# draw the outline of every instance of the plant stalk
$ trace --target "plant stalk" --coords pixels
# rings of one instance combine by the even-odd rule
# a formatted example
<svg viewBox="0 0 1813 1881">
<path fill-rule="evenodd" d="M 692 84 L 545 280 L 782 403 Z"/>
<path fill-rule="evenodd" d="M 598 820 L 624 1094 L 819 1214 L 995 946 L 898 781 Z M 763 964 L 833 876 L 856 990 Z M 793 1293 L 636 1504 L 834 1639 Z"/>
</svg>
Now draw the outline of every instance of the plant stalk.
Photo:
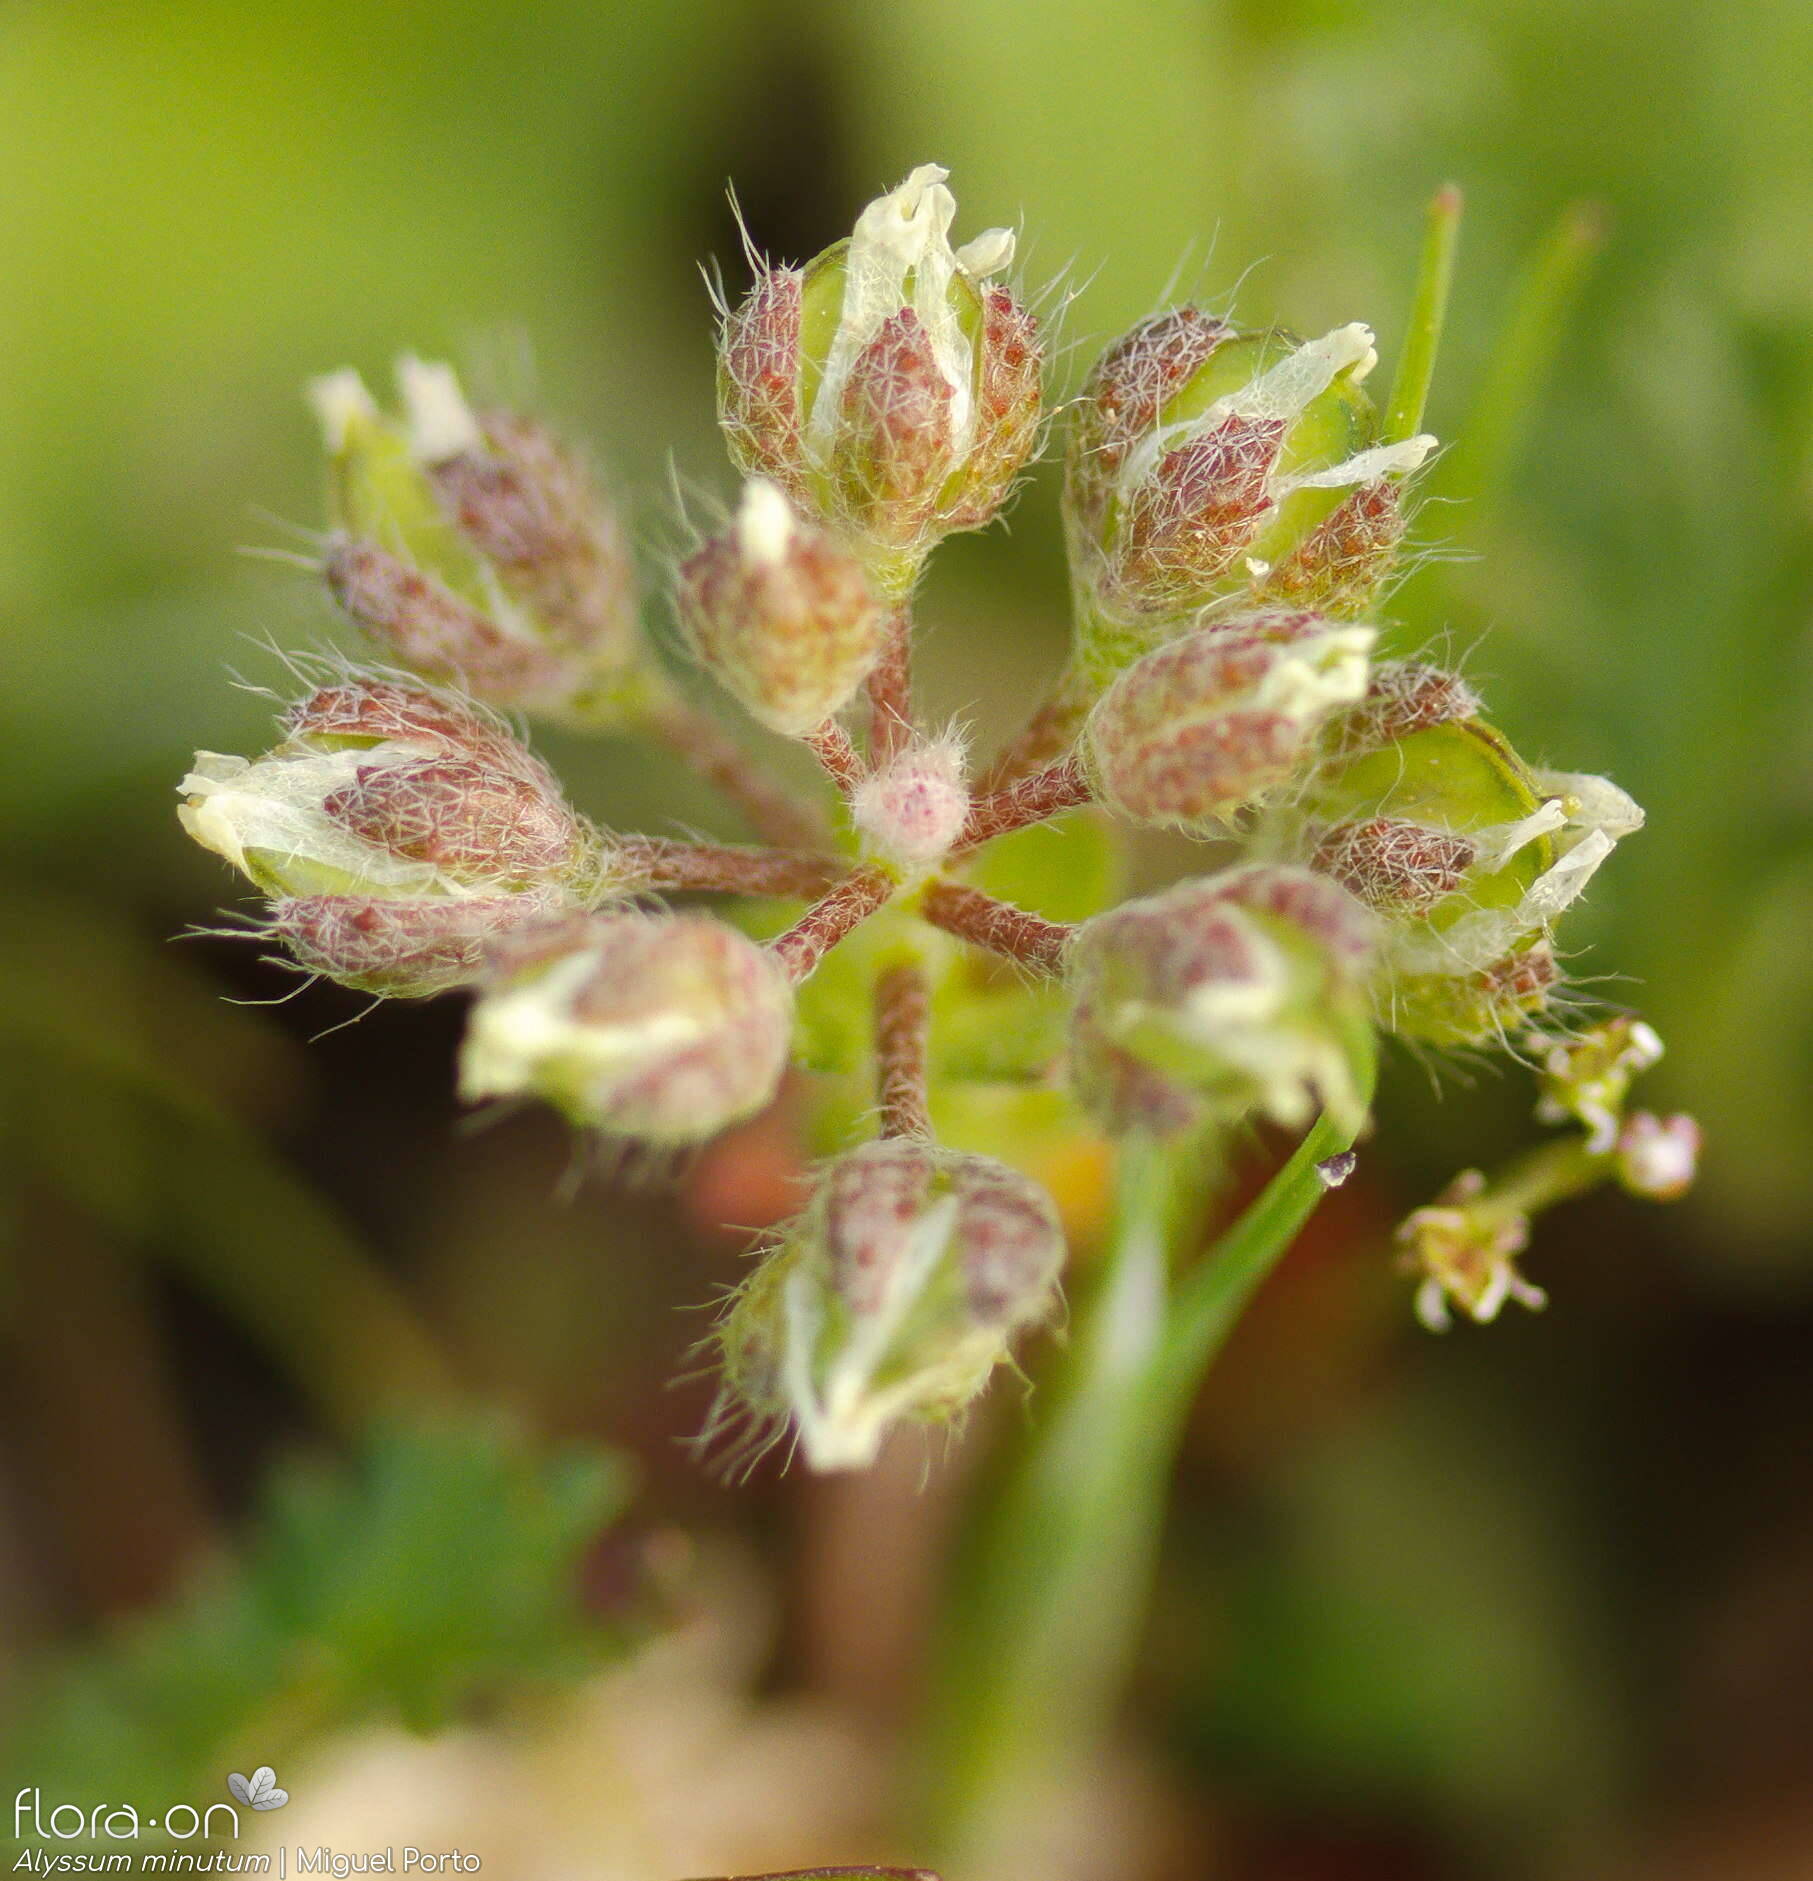
<svg viewBox="0 0 1813 1881">
<path fill-rule="evenodd" d="M 1202 1199 L 1201 1156 L 1138 1139 L 1122 1146 L 1112 1236 L 1095 1293 L 1081 1314 L 1046 1409 L 958 1552 L 927 1722 L 924 1802 L 930 1844 L 949 1865 L 981 1871 L 1012 1840 L 1042 1788 L 1090 1750 L 1106 1729 L 1130 1673 L 1154 1576 L 1172 1469 L 1201 1380 L 1239 1314 L 1296 1236 L 1326 1189 L 1317 1164 L 1349 1147 L 1353 1135 L 1322 1118 L 1280 1172 L 1205 1257 L 1172 1282 L 1175 1257 L 1193 1240 Z"/>
</svg>

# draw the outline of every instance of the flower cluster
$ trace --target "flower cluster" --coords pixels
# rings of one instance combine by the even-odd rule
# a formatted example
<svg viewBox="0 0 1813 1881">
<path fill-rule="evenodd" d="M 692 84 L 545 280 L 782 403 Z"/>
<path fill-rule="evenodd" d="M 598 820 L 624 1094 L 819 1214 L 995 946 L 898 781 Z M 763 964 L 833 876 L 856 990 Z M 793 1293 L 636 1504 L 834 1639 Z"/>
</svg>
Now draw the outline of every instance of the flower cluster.
<svg viewBox="0 0 1813 1881">
<path fill-rule="evenodd" d="M 1507 1299 L 1539 1311 L 1547 1296 L 1519 1273 L 1515 1259 L 1527 1247 L 1533 1215 L 1610 1179 L 1632 1195 L 1659 1201 L 1675 1200 L 1693 1184 L 1700 1147 L 1700 1130 L 1692 1117 L 1625 1110 L 1630 1082 L 1662 1056 L 1662 1044 L 1650 1027 L 1631 1013 L 1613 1015 L 1574 1039 L 1553 1041 L 1544 1052 L 1538 1118 L 1549 1123 L 1578 1123 L 1582 1134 L 1545 1144 L 1489 1179 L 1479 1170 L 1464 1171 L 1434 1203 L 1413 1211 L 1397 1233 L 1405 1267 L 1420 1278 L 1415 1310 L 1431 1330 L 1445 1330 L 1454 1307 L 1481 1324 L 1494 1319 Z"/>
<path fill-rule="evenodd" d="M 1558 1031 L 1556 923 L 1640 811 L 1604 779 L 1537 770 L 1520 758 L 1460 675 L 1415 660 L 1376 661 L 1380 605 L 1404 536 L 1411 481 L 1435 442 L 1372 404 L 1373 333 L 1354 323 L 1307 342 L 1173 307 L 1108 346 L 1069 412 L 1063 501 L 1076 614 L 1072 659 L 1023 732 L 982 771 L 914 707 L 912 589 L 937 542 L 999 514 L 1048 422 L 1040 325 L 1007 279 L 1015 238 L 995 229 L 956 247 L 945 171 L 926 165 L 863 211 L 852 234 L 801 268 L 762 265 L 719 331 L 719 418 L 744 486 L 732 513 L 680 565 L 673 595 L 683 648 L 745 715 L 818 759 L 825 788 L 792 790 L 670 674 L 642 629 L 623 525 L 581 460 L 534 421 L 472 408 L 447 367 L 404 360 L 394 418 L 347 372 L 313 387 L 332 466 L 324 586 L 388 665 L 340 674 L 285 716 L 276 747 L 255 761 L 201 753 L 184 782 L 183 826 L 267 898 L 266 931 L 306 970 L 379 995 L 471 994 L 460 1081 L 468 1100 L 536 1096 L 591 1133 L 665 1152 L 697 1143 L 768 1105 L 793 1063 L 815 1072 L 817 1135 L 836 1144 L 800 1217 L 765 1252 L 714 1336 L 725 1382 L 713 1430 L 746 1418 L 756 1439 L 792 1431 L 815 1468 L 864 1465 L 896 1423 L 950 1421 L 1057 1303 L 1064 1237 L 1053 1200 L 1019 1168 L 938 1139 L 966 1079 L 1069 1094 L 1071 1128 L 1190 1144 L 1256 1119 L 1360 1127 L 1376 1031 L 1446 1046 L 1537 1040 L 1548 1117 L 1579 1119 L 1590 1166 L 1652 1196 L 1679 1192 L 1691 1174 L 1690 1123 L 1622 1113 L 1629 1077 L 1660 1049 L 1635 1020 L 1570 1041 Z M 662 741 L 720 787 L 757 842 L 727 846 L 607 832 L 581 817 L 496 708 Z M 1531 1290 L 1515 1273 L 1529 1200 L 1469 1177 L 1406 1229 L 1430 1320 L 1450 1300 L 1480 1319 Z M 1120 906 L 1087 858 L 1128 824 L 1238 845 L 1241 860 Z M 694 891 L 741 899 L 714 913 L 669 902 Z M 1044 888 L 1024 835 L 1048 823 Z"/>
</svg>

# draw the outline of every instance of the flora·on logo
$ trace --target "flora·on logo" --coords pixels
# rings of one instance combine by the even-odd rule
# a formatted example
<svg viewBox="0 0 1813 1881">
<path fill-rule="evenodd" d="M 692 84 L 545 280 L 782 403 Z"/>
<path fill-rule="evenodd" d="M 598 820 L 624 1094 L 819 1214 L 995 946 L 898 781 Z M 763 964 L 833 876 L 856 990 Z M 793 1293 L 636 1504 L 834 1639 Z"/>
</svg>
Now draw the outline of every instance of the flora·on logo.
<svg viewBox="0 0 1813 1881">
<path fill-rule="evenodd" d="M 277 1786 L 274 1770 L 271 1766 L 259 1766 L 249 1780 L 239 1772 L 229 1774 L 226 1785 L 237 1800 L 260 1812 L 282 1808 L 289 1800 L 289 1792 Z"/>
</svg>

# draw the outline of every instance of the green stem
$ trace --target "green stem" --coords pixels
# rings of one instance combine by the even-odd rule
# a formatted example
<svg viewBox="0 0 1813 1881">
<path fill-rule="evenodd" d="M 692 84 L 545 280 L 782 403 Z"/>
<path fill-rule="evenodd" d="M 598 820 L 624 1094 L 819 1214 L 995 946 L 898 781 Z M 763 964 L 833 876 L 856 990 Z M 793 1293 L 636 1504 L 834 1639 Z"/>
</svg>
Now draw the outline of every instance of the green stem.
<svg viewBox="0 0 1813 1881">
<path fill-rule="evenodd" d="M 1590 1151 L 1583 1137 L 1571 1136 L 1542 1144 L 1510 1163 L 1490 1180 L 1482 1194 L 1467 1206 L 1475 1213 L 1488 1209 L 1500 1217 L 1529 1216 L 1586 1193 L 1605 1181 L 1615 1168 L 1615 1153 Z"/>
<path fill-rule="evenodd" d="M 1427 210 L 1426 232 L 1408 326 L 1385 417 L 1382 438 L 1385 443 L 1403 442 L 1420 431 L 1437 356 L 1451 288 L 1463 202 L 1459 187 L 1449 184 L 1436 193 Z"/>
<path fill-rule="evenodd" d="M 1436 487 L 1445 499 L 1473 500 L 1491 497 L 1513 465 L 1590 262 L 1604 238 L 1604 215 L 1594 204 L 1571 205 L 1527 265 L 1504 328 L 1457 445 L 1438 468 Z"/>
<path fill-rule="evenodd" d="M 974 1851 L 1025 1773 L 1030 1748 L 1059 1716 L 1100 1710 L 1129 1644 L 1122 1636 L 1143 1595 L 1141 1564 L 1150 1547 L 1151 1498 L 1122 1494 L 1128 1482 L 1143 1484 L 1153 1471 L 1145 1431 L 1127 1414 L 1163 1340 L 1167 1289 L 1179 1185 L 1176 1161 L 1150 1143 L 1130 1143 L 1122 1152 L 1113 1243 L 1088 1313 L 1078 1326 L 1061 1379 L 1054 1380 L 1043 1423 L 959 1552 L 931 1716 L 930 1829 L 944 1851 Z M 1091 1584 L 1104 1570 L 1115 1585 Z"/>
<path fill-rule="evenodd" d="M 1179 1419 L 1186 1414 L 1203 1376 L 1242 1311 L 1311 1216 L 1327 1188 L 1317 1165 L 1350 1147 L 1355 1133 L 1335 1127 L 1325 1115 L 1317 1122 L 1282 1169 L 1201 1264 L 1192 1270 L 1177 1291 L 1161 1363 L 1155 1370 L 1155 1411 L 1166 1398 Z"/>
<path fill-rule="evenodd" d="M 1096 1293 L 1080 1321 L 1040 1423 L 959 1550 L 928 1719 L 927 1826 L 933 1846 L 950 1862 L 983 1867 L 1012 1834 L 1038 1784 L 1096 1741 L 1129 1674 L 1155 1569 L 1172 1469 L 1202 1376 L 1245 1304 L 1291 1243 L 1326 1189 L 1316 1164 L 1348 1147 L 1354 1134 L 1323 1119 L 1218 1245 L 1171 1288 L 1173 1258 L 1190 1241 L 1201 1187 L 1200 1158 L 1136 1140 L 1122 1148 L 1113 1236 Z"/>
</svg>

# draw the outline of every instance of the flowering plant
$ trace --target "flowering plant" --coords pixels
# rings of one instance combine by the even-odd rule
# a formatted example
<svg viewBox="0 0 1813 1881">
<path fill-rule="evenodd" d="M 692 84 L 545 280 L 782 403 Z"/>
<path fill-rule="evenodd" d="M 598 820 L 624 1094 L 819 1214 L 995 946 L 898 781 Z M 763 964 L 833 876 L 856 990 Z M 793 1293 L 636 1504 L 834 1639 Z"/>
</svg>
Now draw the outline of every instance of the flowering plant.
<svg viewBox="0 0 1813 1881">
<path fill-rule="evenodd" d="M 990 1692 L 956 1677 L 942 1694 L 946 1822 L 963 1823 L 1051 1681 L 1110 1683 L 1180 1414 L 1229 1322 L 1327 1186 L 1344 1178 L 1371 1102 L 1377 1040 L 1515 1052 L 1540 1070 L 1544 1118 L 1578 1128 L 1493 1180 L 1471 1171 L 1401 1232 L 1426 1323 L 1543 1301 L 1516 1269 L 1534 1211 L 1606 1177 L 1658 1198 L 1688 1185 L 1697 1141 L 1691 1120 L 1626 1112 L 1629 1083 L 1660 1047 L 1633 1015 L 1589 1016 L 1567 990 L 1557 925 L 1641 811 L 1611 783 L 1526 762 L 1459 673 L 1387 650 L 1389 591 L 1434 439 L 1421 430 L 1459 202 L 1439 196 L 1398 380 L 1380 409 L 1372 329 L 1354 322 L 1307 342 L 1184 306 L 1158 312 L 1108 347 L 1065 414 L 1063 514 L 1076 614 L 1071 659 L 1021 733 L 984 765 L 915 706 L 913 589 L 939 541 L 999 516 L 1051 422 L 1040 323 L 1009 279 L 1015 236 L 993 229 L 956 247 L 945 172 L 926 165 L 862 212 L 851 235 L 802 268 L 763 265 L 719 330 L 718 414 L 744 486 L 732 512 L 680 565 L 673 599 L 686 652 L 759 727 L 811 750 L 827 786 L 799 795 L 686 693 L 641 627 L 623 527 L 579 459 L 534 420 L 472 409 L 448 368 L 405 359 L 393 417 L 347 372 L 317 383 L 335 510 L 321 576 L 387 664 L 329 673 L 257 761 L 200 753 L 184 783 L 183 825 L 267 898 L 266 932 L 306 970 L 382 996 L 471 992 L 461 1093 L 545 1099 L 585 1131 L 662 1156 L 762 1110 L 795 1062 L 817 1074 L 815 1136 L 834 1145 L 799 1216 L 765 1250 L 713 1336 L 724 1382 L 708 1435 L 738 1461 L 792 1438 L 812 1468 L 862 1467 L 895 1425 L 957 1419 L 1024 1338 L 1056 1319 L 1065 1254 L 1059 1210 L 1016 1159 L 1106 1135 L 1120 1150 L 1116 1228 L 1047 1418 L 983 1527 L 975 1558 Z M 660 740 L 718 784 L 757 841 L 724 846 L 601 830 L 578 813 L 508 714 Z M 1189 1263 L 1191 1202 L 1219 1149 L 1259 1118 L 1306 1133 L 1296 1155 L 1216 1250 Z M 1146 825 L 1218 845 L 1204 870 L 1156 894 L 1118 900 L 1110 863 L 1119 832 Z M 963 1139 L 977 1085 L 1003 1095 L 987 1148 Z M 741 898 L 729 917 L 669 903 L 694 892 Z M 1120 1599 L 1091 1579 L 1117 1545 L 1123 1550 Z M 1021 1538 L 1038 1527 L 1047 1557 L 1029 1566 Z"/>
</svg>

